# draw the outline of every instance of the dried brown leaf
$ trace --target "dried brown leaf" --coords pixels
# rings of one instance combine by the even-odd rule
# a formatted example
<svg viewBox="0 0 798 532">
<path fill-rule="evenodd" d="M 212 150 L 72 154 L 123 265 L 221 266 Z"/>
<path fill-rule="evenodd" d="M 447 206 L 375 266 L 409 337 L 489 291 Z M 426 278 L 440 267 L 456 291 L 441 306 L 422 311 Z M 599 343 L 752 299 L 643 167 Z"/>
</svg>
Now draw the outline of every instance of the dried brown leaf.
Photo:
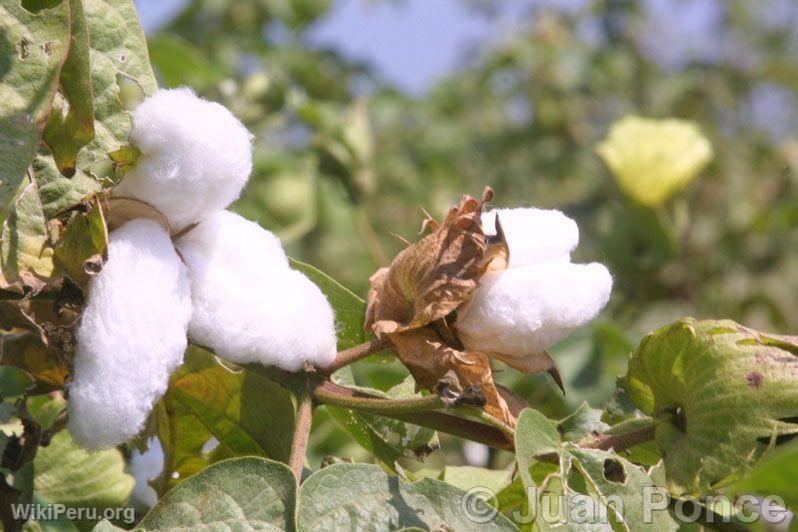
<svg viewBox="0 0 798 532">
<path fill-rule="evenodd" d="M 130 198 L 120 197 L 114 197 L 109 199 L 105 203 L 105 217 L 107 224 L 108 232 L 112 231 L 130 220 L 140 218 L 144 218 L 152 220 L 160 224 L 167 232 L 171 234 L 171 228 L 166 216 L 153 206 L 151 204 Z"/>
<path fill-rule="evenodd" d="M 417 383 L 427 389 L 435 392 L 452 405 L 460 405 L 465 404 L 482 407 L 491 415 L 509 426 L 514 428 L 516 418 L 494 382 L 488 357 L 480 353 L 460 351 L 443 343 L 439 335 L 430 327 L 390 334 L 390 338 L 400 359 L 411 372 Z"/>
<path fill-rule="evenodd" d="M 424 221 L 424 227 L 432 229 L 431 233 L 417 243 L 411 245 L 398 254 L 389 267 L 380 269 L 372 276 L 366 314 L 366 328 L 374 331 L 378 336 L 416 329 L 448 315 L 469 298 L 478 285 L 478 281 L 497 256 L 506 256 L 508 252 L 505 241 L 489 242 L 482 231 L 481 216 L 484 204 L 492 198 L 492 191 L 487 187 L 480 201 L 465 195 L 458 206 L 451 209 L 441 224 L 430 218 Z"/>
</svg>

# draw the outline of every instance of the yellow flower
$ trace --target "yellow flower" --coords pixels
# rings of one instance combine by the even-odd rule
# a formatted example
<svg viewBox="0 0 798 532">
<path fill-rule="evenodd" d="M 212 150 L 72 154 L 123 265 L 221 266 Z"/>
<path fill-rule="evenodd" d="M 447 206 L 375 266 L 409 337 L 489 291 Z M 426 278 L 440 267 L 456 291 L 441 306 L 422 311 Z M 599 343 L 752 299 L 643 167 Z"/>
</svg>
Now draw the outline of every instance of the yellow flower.
<svg viewBox="0 0 798 532">
<path fill-rule="evenodd" d="M 614 124 L 610 129 L 608 136 L 599 146 L 597 151 L 614 174 L 618 186 L 637 202 L 652 207 L 657 206 L 689 184 L 713 157 L 712 145 L 703 135 L 698 125 L 693 122 L 675 119 L 655 120 L 628 115 Z"/>
</svg>

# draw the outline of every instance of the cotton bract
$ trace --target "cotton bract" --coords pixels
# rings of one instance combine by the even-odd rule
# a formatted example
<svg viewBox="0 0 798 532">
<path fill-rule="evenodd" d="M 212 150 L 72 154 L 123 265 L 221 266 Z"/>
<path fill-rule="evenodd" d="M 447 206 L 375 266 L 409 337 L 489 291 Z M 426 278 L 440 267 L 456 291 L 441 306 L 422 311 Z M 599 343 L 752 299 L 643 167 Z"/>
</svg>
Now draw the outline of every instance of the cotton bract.
<svg viewBox="0 0 798 532">
<path fill-rule="evenodd" d="M 102 270 L 89 282 L 87 303 L 77 333 L 76 352 L 72 382 L 69 387 L 69 431 L 76 442 L 85 448 L 94 449 L 117 445 L 137 435 L 142 428 L 154 404 L 166 390 L 170 373 L 181 363 L 187 344 L 186 333 L 191 312 L 190 285 L 187 270 L 175 251 L 168 234 L 161 226 L 151 220 L 137 219 L 126 223 L 110 234 L 107 261 Z"/>
<path fill-rule="evenodd" d="M 152 204 L 168 218 L 174 230 L 179 230 L 202 219 L 207 213 L 223 209 L 238 197 L 252 169 L 251 134 L 224 106 L 197 97 L 189 88 L 158 91 L 138 106 L 134 113 L 130 142 L 142 153 L 115 190 L 115 197 L 130 197 Z"/>
<path fill-rule="evenodd" d="M 612 279 L 605 266 L 598 263 L 585 264 L 571 264 L 569 254 L 577 244 L 578 234 L 575 223 L 557 211 L 544 211 L 537 209 L 514 209 L 505 223 L 505 211 L 497 211 L 507 239 L 510 255 L 510 268 L 499 272 L 491 271 L 480 279 L 480 285 L 467 305 L 460 309 L 455 327 L 464 346 L 470 350 L 511 357 L 521 357 L 539 353 L 577 328 L 594 319 L 608 301 L 612 286 Z M 486 232 L 492 229 L 491 220 L 495 220 L 496 210 L 483 215 Z"/>
<path fill-rule="evenodd" d="M 219 356 L 238 363 L 257 362 L 293 371 L 300 369 L 305 361 L 324 367 L 330 364 L 336 355 L 336 340 L 333 310 L 319 288 L 300 272 L 289 268 L 287 259 L 277 238 L 271 233 L 231 212 L 222 211 L 213 214 L 179 239 L 177 246 L 190 271 L 194 312 L 189 329 L 189 336 L 193 342 L 212 348 Z"/>
</svg>

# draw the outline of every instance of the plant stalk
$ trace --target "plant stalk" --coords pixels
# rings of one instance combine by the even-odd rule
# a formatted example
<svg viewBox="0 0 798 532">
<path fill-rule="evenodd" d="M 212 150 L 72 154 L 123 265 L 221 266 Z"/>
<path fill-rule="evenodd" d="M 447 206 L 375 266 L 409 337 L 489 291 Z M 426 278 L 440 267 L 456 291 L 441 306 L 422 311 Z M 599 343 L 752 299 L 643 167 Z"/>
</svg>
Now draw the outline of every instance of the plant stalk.
<svg viewBox="0 0 798 532">
<path fill-rule="evenodd" d="M 651 424 L 643 427 L 616 434 L 604 434 L 596 436 L 593 440 L 581 446 L 587 448 L 597 449 L 606 451 L 613 450 L 617 452 L 627 449 L 654 439 L 655 433 L 655 425 Z"/>
<path fill-rule="evenodd" d="M 323 370 L 322 373 L 328 375 L 343 367 L 351 364 L 361 359 L 381 351 L 391 346 L 390 341 L 386 338 L 375 339 L 346 350 L 339 352 L 331 365 Z"/>
<path fill-rule="evenodd" d="M 301 483 L 301 479 L 307 448 L 311 426 L 313 406 L 311 396 L 306 386 L 305 390 L 301 390 L 297 397 L 297 413 L 291 447 L 289 462 L 289 466 L 294 473 L 298 483 Z"/>
</svg>

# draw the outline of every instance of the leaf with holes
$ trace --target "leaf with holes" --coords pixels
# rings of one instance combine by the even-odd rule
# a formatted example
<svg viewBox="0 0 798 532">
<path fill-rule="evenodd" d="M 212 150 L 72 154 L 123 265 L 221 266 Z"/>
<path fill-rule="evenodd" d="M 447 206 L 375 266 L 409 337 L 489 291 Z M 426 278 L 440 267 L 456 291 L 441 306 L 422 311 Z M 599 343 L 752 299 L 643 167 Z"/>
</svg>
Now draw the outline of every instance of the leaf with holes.
<svg viewBox="0 0 798 532">
<path fill-rule="evenodd" d="M 188 479 L 165 495 L 137 526 L 139 530 L 190 529 L 261 529 L 279 531 L 292 531 L 296 529 L 295 516 L 297 501 L 297 489 L 296 480 L 291 471 L 286 465 L 266 459 L 250 457 L 226 460 L 213 465 Z"/>
<path fill-rule="evenodd" d="M 414 483 L 409 483 L 396 476 L 387 475 L 379 466 L 368 464 L 334 464 L 311 475 L 301 486 L 298 525 L 303 530 L 390 530 L 413 527 L 429 530 L 472 530 L 476 525 L 481 530 L 518 530 L 515 526 L 503 516 L 487 507 L 488 513 L 479 515 L 485 520 L 475 524 L 473 515 L 466 514 L 464 507 L 465 492 L 455 487 L 436 480 L 424 479 Z"/>
<path fill-rule="evenodd" d="M 90 276 L 96 274 L 101 268 L 107 253 L 108 239 L 108 231 L 99 199 L 95 199 L 90 205 L 87 213 L 79 212 L 73 217 L 55 248 L 55 263 L 60 268 L 80 287 L 85 287 L 89 280 Z"/>
<path fill-rule="evenodd" d="M 627 379 L 632 398 L 641 409 L 657 421 L 656 439 L 664 457 L 669 487 L 674 494 L 701 494 L 733 474 L 747 470 L 769 445 L 779 443 L 798 433 L 798 338 L 768 335 L 727 320 L 698 321 L 691 318 L 685 318 L 646 336 L 631 357 Z"/>
</svg>

